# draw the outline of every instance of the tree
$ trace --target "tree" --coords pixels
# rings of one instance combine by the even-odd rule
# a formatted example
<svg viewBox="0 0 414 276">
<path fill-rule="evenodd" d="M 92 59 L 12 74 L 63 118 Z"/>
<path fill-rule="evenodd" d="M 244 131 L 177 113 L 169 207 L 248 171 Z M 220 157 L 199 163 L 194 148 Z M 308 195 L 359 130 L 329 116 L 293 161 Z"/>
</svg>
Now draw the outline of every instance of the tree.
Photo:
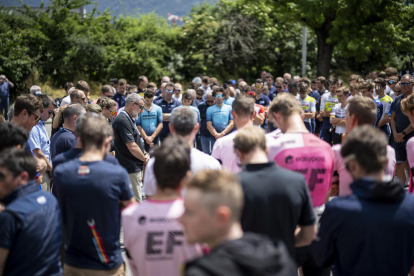
<svg viewBox="0 0 414 276">
<path fill-rule="evenodd" d="M 316 0 L 312 1 L 308 0 L 277 0 L 268 2 L 282 13 L 290 14 L 291 19 L 307 26 L 316 34 L 318 50 L 317 57 L 317 74 L 328 77 L 330 73 L 332 57 L 336 47 L 344 58 L 355 58 L 361 61 L 366 61 L 368 56 L 374 52 L 381 55 L 388 55 L 393 52 L 407 52 L 414 50 L 414 46 L 410 41 L 413 36 L 412 26 L 414 9 L 412 5 L 408 5 L 409 1 L 401 0 L 332 0 L 328 1 Z"/>
</svg>

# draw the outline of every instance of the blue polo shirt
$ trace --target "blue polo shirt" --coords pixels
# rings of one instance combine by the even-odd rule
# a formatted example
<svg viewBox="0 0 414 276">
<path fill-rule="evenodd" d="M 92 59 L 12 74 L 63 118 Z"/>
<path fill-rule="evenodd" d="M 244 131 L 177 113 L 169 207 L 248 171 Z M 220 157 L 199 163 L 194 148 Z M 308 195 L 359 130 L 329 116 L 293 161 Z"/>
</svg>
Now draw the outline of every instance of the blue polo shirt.
<svg viewBox="0 0 414 276">
<path fill-rule="evenodd" d="M 40 191 L 36 182 L 32 181 L 25 185 L 17 188 L 4 198 L 0 199 L 0 202 L 5 203 L 5 210 L 0 213 L 0 247 L 9 250 L 9 254 L 6 260 L 3 275 L 19 276 L 22 275 L 62 275 L 60 256 L 60 251 L 62 236 L 61 213 L 56 198 L 49 193 Z"/>
<path fill-rule="evenodd" d="M 166 102 L 164 98 L 163 99 L 157 102 L 157 104 L 161 107 L 162 111 L 162 113 L 169 114 L 171 113 L 173 109 L 182 105 L 182 103 L 174 99 L 169 103 Z M 170 133 L 169 126 L 169 122 L 163 122 L 163 128 L 160 133 L 159 136 L 166 136 Z"/>
<path fill-rule="evenodd" d="M 213 126 L 218 133 L 221 133 L 228 125 L 230 120 L 234 120 L 233 119 L 231 112 L 232 108 L 230 105 L 223 104 L 222 107 L 218 107 L 215 103 L 215 105 L 211 106 L 207 109 L 207 113 L 206 118 L 207 122 L 211 121 Z"/>
<path fill-rule="evenodd" d="M 228 105 L 232 106 L 233 101 L 234 103 L 235 98 L 231 97 L 227 98 L 229 99 L 223 99 L 223 103 Z"/>
<path fill-rule="evenodd" d="M 75 135 L 71 130 L 63 128 L 60 128 L 58 132 L 53 136 L 51 140 L 50 147 L 51 161 L 52 159 L 52 162 L 56 155 L 67 151 L 75 147 L 77 143 L 77 139 Z"/>
<path fill-rule="evenodd" d="M 44 122 L 40 120 L 38 125 L 35 125 L 30 132 L 29 140 L 28 141 L 30 148 L 31 152 L 35 149 L 40 149 L 42 152 L 46 157 L 51 164 L 51 160 L 50 155 L 50 140 L 47 132 L 44 125 L 45 124 Z"/>
<path fill-rule="evenodd" d="M 258 104 L 263 105 L 261 106 L 268 107 L 270 104 L 270 100 L 266 95 L 262 94 L 260 98 L 257 99 L 255 103 Z M 266 116 L 262 125 L 263 130 L 268 128 L 268 122 Z"/>
<path fill-rule="evenodd" d="M 152 135 L 155 131 L 159 123 L 163 123 L 162 112 L 162 111 L 161 107 L 155 104 L 154 103 L 149 111 L 148 112 L 144 106 L 144 108 L 142 112 L 136 121 L 136 126 L 141 126 L 142 128 L 148 136 Z"/>
<path fill-rule="evenodd" d="M 123 95 L 122 95 L 117 92 L 116 92 L 113 97 L 113 100 L 118 103 L 119 108 L 124 107 L 126 102 L 126 93 Z"/>
<path fill-rule="evenodd" d="M 74 159 L 57 167 L 53 174 L 53 180 L 58 186 L 57 197 L 62 213 L 62 219 L 65 238 L 65 264 L 78 268 L 102 270 L 110 270 L 119 267 L 123 262 L 119 240 L 121 223 L 120 218 L 120 201 L 130 200 L 133 196 L 127 171 L 119 165 L 111 164 L 105 161 L 83 162 L 78 159 Z"/>
<path fill-rule="evenodd" d="M 10 85 L 9 83 L 5 81 L 4 83 L 0 84 L 0 97 L 9 97 Z"/>
</svg>

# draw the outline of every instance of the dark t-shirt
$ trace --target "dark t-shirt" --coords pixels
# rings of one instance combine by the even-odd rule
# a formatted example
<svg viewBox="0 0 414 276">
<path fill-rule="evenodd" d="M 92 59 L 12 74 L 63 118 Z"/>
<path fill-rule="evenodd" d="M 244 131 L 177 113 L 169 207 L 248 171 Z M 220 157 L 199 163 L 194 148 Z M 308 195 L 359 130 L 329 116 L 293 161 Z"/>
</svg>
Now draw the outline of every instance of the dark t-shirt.
<svg viewBox="0 0 414 276">
<path fill-rule="evenodd" d="M 59 154 L 67 151 L 76 146 L 77 142 L 77 141 L 76 137 L 72 131 L 64 128 L 62 128 L 52 137 L 50 147 L 50 152 L 52 161 Z"/>
<path fill-rule="evenodd" d="M 156 104 L 160 106 L 162 110 L 162 113 L 170 114 L 174 108 L 175 109 L 177 107 L 182 105 L 182 103 L 174 99 L 169 103 L 164 99 L 157 101 L 157 103 Z M 166 136 L 170 133 L 169 126 L 169 122 L 163 122 L 163 127 L 160 133 L 158 134 L 161 136 Z"/>
<path fill-rule="evenodd" d="M 396 117 L 396 129 L 398 133 L 400 133 L 406 129 L 410 124 L 409 118 L 402 112 L 401 107 L 401 101 L 405 98 L 405 94 L 402 94 L 395 99 L 394 110 Z M 408 135 L 404 137 L 404 141 L 408 141 L 408 139 L 414 136 L 414 131 L 411 131 L 413 132 L 406 134 Z"/>
<path fill-rule="evenodd" d="M 121 165 L 130 173 L 142 171 L 143 167 L 143 162 L 132 155 L 127 146 L 126 143 L 132 142 L 136 143 L 143 153 L 145 153 L 144 147 L 142 142 L 141 137 L 136 127 L 135 122 L 130 116 L 130 115 L 123 111 L 116 117 L 112 125 L 114 132 L 114 142 L 116 157 Z"/>
<path fill-rule="evenodd" d="M 200 135 L 208 137 L 213 137 L 207 128 L 207 118 L 206 116 L 207 110 L 210 106 L 205 102 L 198 104 L 198 110 L 199 108 L 201 122 L 200 123 Z"/>
<path fill-rule="evenodd" d="M 306 226 L 315 224 L 315 217 L 312 207 L 312 203 L 305 179 L 301 174 L 284 169 L 276 165 L 272 162 L 261 164 L 248 164 L 239 175 L 241 181 L 245 199 L 241 222 L 244 232 L 252 232 L 266 235 L 275 242 L 282 240 L 286 245 L 293 258 L 294 257 L 295 243 L 295 238 L 294 233 L 297 226 Z"/>
<path fill-rule="evenodd" d="M 126 170 L 120 166 L 103 161 L 91 162 L 81 162 L 79 158 L 60 165 L 55 170 L 53 174 L 53 180 L 59 187 L 57 194 L 58 201 L 62 212 L 63 229 L 66 238 L 65 263 L 78 268 L 108 270 L 119 267 L 123 262 L 119 241 L 120 229 L 120 201 L 130 200 L 133 196 Z"/>
<path fill-rule="evenodd" d="M 117 92 L 114 95 L 113 100 L 118 103 L 119 107 L 120 108 L 125 106 L 126 100 L 126 94 L 122 95 Z"/>
</svg>

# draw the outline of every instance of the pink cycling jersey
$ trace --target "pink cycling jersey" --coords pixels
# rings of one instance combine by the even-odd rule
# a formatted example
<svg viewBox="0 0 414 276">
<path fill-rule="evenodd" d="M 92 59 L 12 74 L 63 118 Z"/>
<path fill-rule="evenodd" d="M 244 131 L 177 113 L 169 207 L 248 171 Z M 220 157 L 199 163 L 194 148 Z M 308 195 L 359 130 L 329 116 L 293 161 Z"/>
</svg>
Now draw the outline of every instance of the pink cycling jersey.
<svg viewBox="0 0 414 276">
<path fill-rule="evenodd" d="M 408 162 L 410 169 L 410 175 L 409 192 L 412 193 L 414 192 L 414 182 L 413 178 L 414 174 L 414 136 L 407 141 L 406 148 Z"/>
<path fill-rule="evenodd" d="M 334 165 L 334 175 L 338 175 L 339 185 L 339 196 L 347 196 L 353 194 L 352 190 L 350 186 L 353 181 L 352 177 L 346 168 L 341 152 L 342 145 L 338 144 L 338 145 L 333 146 L 332 150 L 333 150 L 335 158 Z M 396 163 L 395 150 L 391 147 L 387 145 L 387 157 L 388 161 L 387 166 L 385 170 L 385 176 L 394 178 L 395 174 L 395 167 Z M 408 149 L 408 142 L 407 147 Z"/>
<path fill-rule="evenodd" d="M 268 145 L 269 151 L 269 159 L 274 161 L 280 166 L 287 169 L 298 172 L 303 174 L 307 182 L 314 207 L 320 206 L 324 204 L 325 198 L 330 188 L 332 178 L 333 170 L 334 155 L 330 145 L 314 135 L 310 133 L 286 133 Z"/>
<path fill-rule="evenodd" d="M 186 241 L 182 225 L 178 221 L 184 211 L 183 199 L 178 199 L 170 201 L 156 201 L 148 199 L 141 204 L 134 204 L 127 207 L 122 213 L 122 223 L 124 234 L 124 243 L 130 257 L 128 260 L 132 271 L 134 275 L 171 275 L 176 276 L 181 275 L 184 264 L 189 261 L 202 256 L 202 248 L 199 244 L 189 245 Z"/>
</svg>

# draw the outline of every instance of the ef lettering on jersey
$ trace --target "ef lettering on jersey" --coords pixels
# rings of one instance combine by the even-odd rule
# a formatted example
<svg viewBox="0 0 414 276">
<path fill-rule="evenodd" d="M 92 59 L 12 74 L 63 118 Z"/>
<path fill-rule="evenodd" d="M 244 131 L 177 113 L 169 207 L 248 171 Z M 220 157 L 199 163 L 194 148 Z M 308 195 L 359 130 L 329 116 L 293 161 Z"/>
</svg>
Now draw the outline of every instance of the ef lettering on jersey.
<svg viewBox="0 0 414 276">
<path fill-rule="evenodd" d="M 84 175 L 88 175 L 90 172 L 90 170 L 88 166 L 87 166 L 84 165 L 80 166 L 78 170 L 78 174 L 83 176 Z"/>
</svg>

